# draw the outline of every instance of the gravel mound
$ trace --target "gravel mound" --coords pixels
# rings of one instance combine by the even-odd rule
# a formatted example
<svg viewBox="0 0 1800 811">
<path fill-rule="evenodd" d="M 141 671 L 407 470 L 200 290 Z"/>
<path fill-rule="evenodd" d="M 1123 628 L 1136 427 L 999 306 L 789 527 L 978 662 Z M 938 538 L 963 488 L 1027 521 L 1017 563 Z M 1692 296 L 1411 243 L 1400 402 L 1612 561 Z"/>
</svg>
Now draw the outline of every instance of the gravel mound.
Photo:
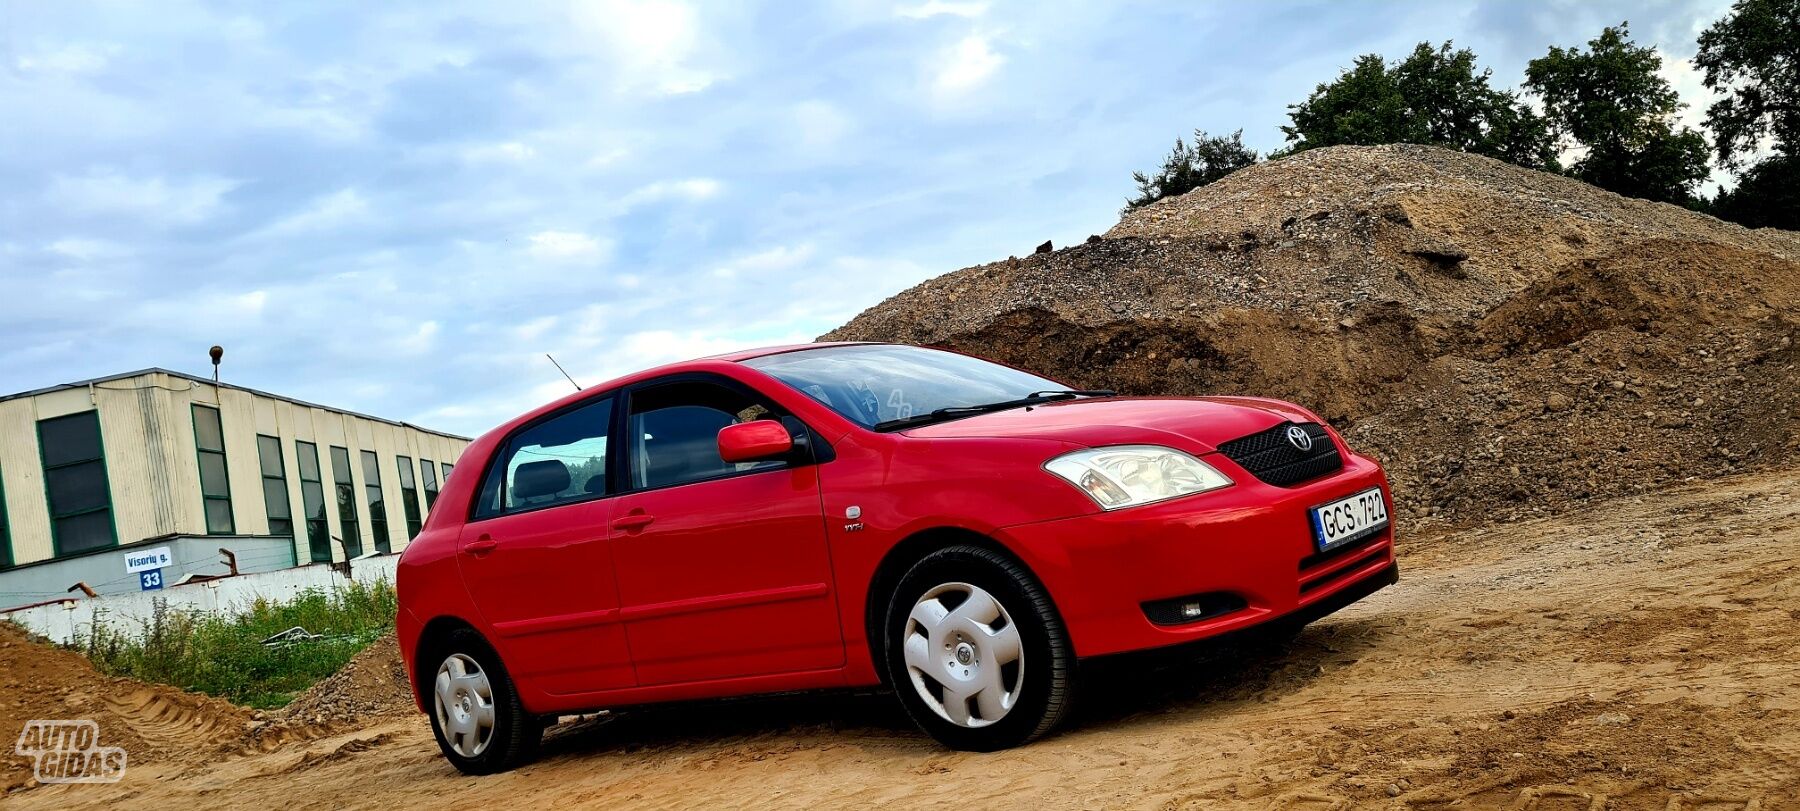
<svg viewBox="0 0 1800 811">
<path fill-rule="evenodd" d="M 1317 149 L 1243 170 L 1209 186 L 1129 213 L 1107 233 L 1080 246 L 950 272 L 891 298 L 823 337 L 947 346 L 1002 360 L 1083 387 L 1110 387 L 1129 394 L 1251 393 L 1287 398 L 1312 407 L 1389 467 L 1405 518 L 1467 523 L 1559 511 L 1598 497 L 1640 492 L 1674 480 L 1789 464 L 1800 445 L 1800 233 L 1747 229 L 1676 207 L 1625 198 L 1576 181 L 1462 153 L 1405 145 Z"/>
<path fill-rule="evenodd" d="M 321 725 L 365 725 L 373 718 L 409 715 L 417 712 L 410 693 L 404 665 L 399 653 L 394 635 L 390 633 L 373 642 L 337 672 L 316 684 L 280 711 L 280 718 L 289 723 Z"/>
</svg>

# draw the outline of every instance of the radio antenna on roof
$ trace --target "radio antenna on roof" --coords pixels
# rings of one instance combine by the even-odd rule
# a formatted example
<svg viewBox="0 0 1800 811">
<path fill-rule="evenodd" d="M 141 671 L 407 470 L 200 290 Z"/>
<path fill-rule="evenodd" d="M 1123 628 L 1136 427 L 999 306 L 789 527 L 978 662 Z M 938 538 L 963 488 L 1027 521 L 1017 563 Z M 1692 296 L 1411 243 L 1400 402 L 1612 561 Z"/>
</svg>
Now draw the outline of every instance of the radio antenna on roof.
<svg viewBox="0 0 1800 811">
<path fill-rule="evenodd" d="M 546 357 L 569 381 L 577 391 L 581 391 L 583 387 L 578 384 L 549 353 L 545 353 Z"/>
</svg>

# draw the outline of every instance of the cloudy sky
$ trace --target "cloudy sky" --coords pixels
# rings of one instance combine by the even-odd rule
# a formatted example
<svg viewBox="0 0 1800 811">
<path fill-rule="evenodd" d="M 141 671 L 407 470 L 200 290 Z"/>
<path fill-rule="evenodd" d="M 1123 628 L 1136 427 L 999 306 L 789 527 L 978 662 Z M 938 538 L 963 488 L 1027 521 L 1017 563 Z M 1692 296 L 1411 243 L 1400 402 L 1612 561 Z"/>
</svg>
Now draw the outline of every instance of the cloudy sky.
<svg viewBox="0 0 1800 811">
<path fill-rule="evenodd" d="M 228 381 L 471 435 L 568 389 L 542 354 L 551 351 L 584 384 L 660 362 L 747 346 L 807 340 L 900 290 L 936 274 L 1105 231 L 1132 188 L 1130 172 L 1157 164 L 1177 134 L 1242 129 L 1256 148 L 1279 147 L 1285 107 L 1367 51 L 1399 55 L 1424 38 L 1473 47 L 1506 87 L 1551 44 L 1580 45 L 1607 24 L 1630 19 L 1637 40 L 1660 46 L 1679 89 L 1702 107 L 1705 92 L 1686 65 L 1697 32 L 1723 12 L 1724 2 L 1062 3 L 961 0 L 753 4 L 641 0 L 541 3 L 89 3 L 0 0 L 0 394 L 153 365 L 207 373 L 206 347 L 224 344 Z"/>
</svg>

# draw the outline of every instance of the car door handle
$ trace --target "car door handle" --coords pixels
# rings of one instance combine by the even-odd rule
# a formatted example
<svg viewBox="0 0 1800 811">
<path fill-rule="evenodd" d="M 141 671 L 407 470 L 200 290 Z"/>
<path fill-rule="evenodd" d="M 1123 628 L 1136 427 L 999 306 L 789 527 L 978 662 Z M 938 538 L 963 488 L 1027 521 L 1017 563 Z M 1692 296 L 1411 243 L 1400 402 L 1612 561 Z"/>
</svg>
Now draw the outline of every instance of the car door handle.
<svg viewBox="0 0 1800 811">
<path fill-rule="evenodd" d="M 498 546 L 498 542 L 493 539 L 490 536 L 484 535 L 476 540 L 468 543 L 463 546 L 463 551 L 467 553 L 478 557 L 485 555 L 493 550 Z"/>
<path fill-rule="evenodd" d="M 615 519 L 612 523 L 612 528 L 628 531 L 636 531 L 644 528 L 654 521 L 654 517 L 650 515 L 641 513 L 636 513 Z"/>
</svg>

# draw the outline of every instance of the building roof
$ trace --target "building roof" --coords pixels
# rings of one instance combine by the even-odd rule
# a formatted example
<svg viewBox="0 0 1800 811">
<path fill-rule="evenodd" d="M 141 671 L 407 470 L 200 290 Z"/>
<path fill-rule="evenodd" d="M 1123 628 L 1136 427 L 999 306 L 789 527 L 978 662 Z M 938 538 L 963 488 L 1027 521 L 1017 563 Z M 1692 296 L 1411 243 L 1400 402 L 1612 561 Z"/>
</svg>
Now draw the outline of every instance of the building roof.
<svg viewBox="0 0 1800 811">
<path fill-rule="evenodd" d="M 69 389 L 84 388 L 107 382 L 133 378 L 153 374 L 160 374 L 205 385 L 215 385 L 211 378 L 178 372 L 159 367 L 142 369 L 0 396 L 0 402 L 27 397 L 31 397 Z M 469 441 L 468 437 L 431 429 L 405 422 L 379 417 L 345 409 L 327 406 L 221 381 L 218 386 L 248 393 L 258 396 L 284 401 L 306 407 L 315 408 L 406 428 L 462 441 Z"/>
</svg>

